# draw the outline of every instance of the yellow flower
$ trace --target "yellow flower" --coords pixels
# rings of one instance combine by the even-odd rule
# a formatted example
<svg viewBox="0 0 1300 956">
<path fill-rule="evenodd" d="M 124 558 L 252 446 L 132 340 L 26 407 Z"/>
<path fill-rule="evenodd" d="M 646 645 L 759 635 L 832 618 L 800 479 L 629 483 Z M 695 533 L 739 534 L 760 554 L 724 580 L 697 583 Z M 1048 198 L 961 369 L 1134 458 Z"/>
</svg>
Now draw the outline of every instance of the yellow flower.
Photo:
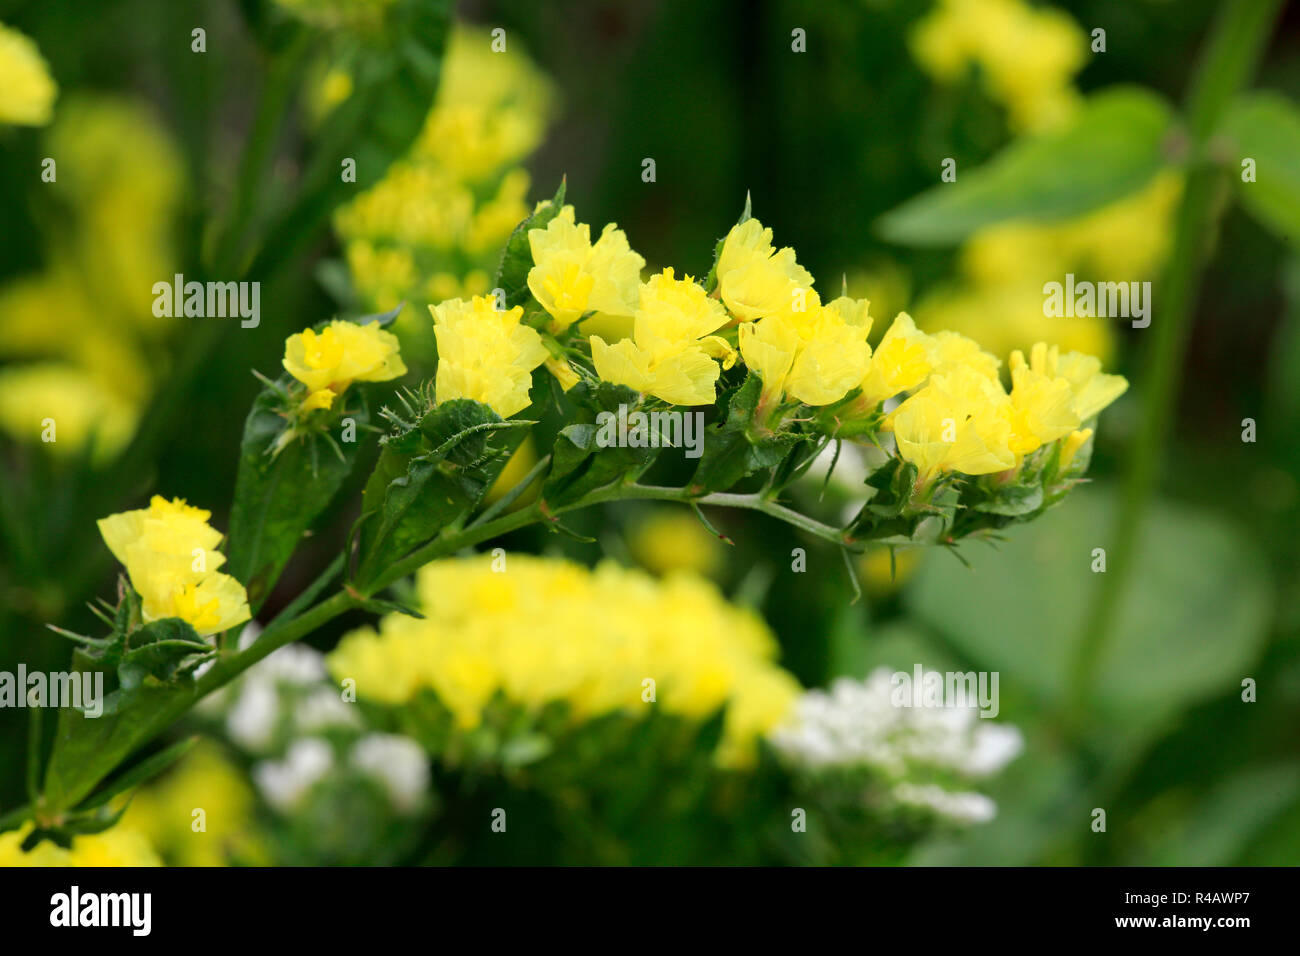
<svg viewBox="0 0 1300 956">
<path fill-rule="evenodd" d="M 576 723 L 614 712 L 642 715 L 652 706 L 691 719 L 701 719 L 726 706 L 724 738 L 715 758 L 727 764 L 751 762 L 757 738 L 784 720 L 799 689 L 796 681 L 773 662 L 777 644 L 754 614 L 728 605 L 711 583 L 680 572 L 660 582 L 642 572 L 607 563 L 592 571 L 566 561 L 509 554 L 506 573 L 494 573 L 491 557 L 443 560 L 423 567 L 417 577 L 417 590 L 426 618 L 385 615 L 377 632 L 367 627 L 346 636 L 329 658 L 330 671 L 339 679 L 352 678 L 362 698 L 396 706 L 408 702 L 422 689 L 432 689 L 463 729 L 480 725 L 485 705 L 497 694 L 532 711 L 562 700 Z M 647 680 L 654 681 L 654 701 L 647 698 Z"/>
<path fill-rule="evenodd" d="M 786 247 L 776 251 L 772 244 L 772 230 L 766 228 L 756 219 L 751 218 L 733 227 L 726 238 L 718 260 L 716 274 L 720 295 L 733 315 L 742 320 L 752 320 L 790 309 L 797 289 L 810 290 L 814 280 L 809 272 L 797 263 L 794 249 Z"/>
<path fill-rule="evenodd" d="M 504 419 L 528 407 L 532 371 L 546 360 L 548 353 L 536 329 L 521 324 L 522 307 L 499 311 L 494 308 L 495 298 L 488 296 L 477 296 L 469 301 L 455 299 L 431 307 L 439 353 L 436 377 L 435 398 L 440 403 L 458 398 L 472 399 L 488 405 Z"/>
<path fill-rule="evenodd" d="M 924 382 L 933 369 L 932 360 L 936 347 L 932 338 L 918 331 L 912 318 L 906 312 L 898 314 L 872 355 L 868 370 L 861 383 L 863 404 L 869 408 L 904 391 L 914 388 Z"/>
<path fill-rule="evenodd" d="M 253 822 L 253 794 L 243 774 L 224 757 L 214 745 L 204 741 L 187 754 L 178 765 L 163 777 L 137 790 L 123 817 L 123 825 L 139 832 L 175 866 L 222 866 L 228 864 L 231 850 L 248 850 Z M 197 833 L 192 830 L 193 812 L 197 807 L 204 809 L 205 829 Z"/>
<path fill-rule="evenodd" d="M 305 408 L 329 408 L 337 396 L 341 395 L 353 381 L 377 382 L 390 380 L 405 374 L 406 368 L 401 359 L 397 337 L 373 323 L 364 326 L 341 320 L 334 320 L 319 333 L 309 328 L 286 339 L 283 367 L 295 378 L 307 386 L 308 395 L 304 403 Z"/>
<path fill-rule="evenodd" d="M 957 472 L 968 475 L 980 475 L 1003 471 L 1015 467 L 1016 457 L 1011 448 L 1012 433 L 1010 400 L 997 380 L 993 380 L 968 367 L 959 367 L 946 375 L 933 375 L 926 386 L 901 403 L 887 421 L 894 434 L 900 456 L 918 467 L 918 484 L 925 488 L 940 472 Z"/>
<path fill-rule="evenodd" d="M 1012 450 L 1022 455 L 1067 435 L 1076 429 L 1081 422 L 1076 410 L 1075 397 L 1069 382 L 1063 377 L 1050 375 L 1043 367 L 1031 368 L 1025 361 L 1023 354 L 1017 350 L 1011 354 L 1010 364 L 1013 387 L 1010 397 L 1013 416 Z"/>
<path fill-rule="evenodd" d="M 1039 342 L 1032 347 L 1029 368 L 1037 373 L 1051 377 L 1061 377 L 1067 381 L 1074 397 L 1074 409 L 1080 422 L 1088 422 L 1123 394 L 1128 389 L 1128 381 L 1122 376 L 1102 373 L 1100 359 L 1074 351 L 1061 354 L 1058 349 Z"/>
<path fill-rule="evenodd" d="M 1074 431 L 1062 442 L 1058 467 L 1061 472 L 1068 470 L 1078 451 L 1093 436 L 1093 429 L 1088 428 Z"/>
<path fill-rule="evenodd" d="M 18 31 L 0 24 L 0 123 L 40 126 L 49 122 L 57 87 L 35 43 Z"/>
<path fill-rule="evenodd" d="M 663 575 L 673 571 L 684 571 L 707 576 L 717 570 L 720 562 L 720 542 L 688 510 L 670 506 L 657 509 L 634 526 L 629 536 L 629 548 L 639 564 L 656 574 Z"/>
<path fill-rule="evenodd" d="M 734 363 L 734 352 L 723 339 L 709 334 L 727 323 L 728 317 L 723 307 L 689 276 L 676 280 L 673 268 L 666 268 L 642 286 L 634 318 L 633 337 L 608 345 L 599 335 L 590 338 L 594 368 L 603 380 L 623 385 L 676 405 L 712 404 L 716 397 L 715 384 L 720 372 L 714 358 L 721 359 L 725 368 Z"/>
<path fill-rule="evenodd" d="M 1008 108 L 1012 125 L 1022 129 L 1043 129 L 1066 122 L 1076 107 L 1078 97 L 1072 79 L 1082 66 L 1087 52 L 1083 32 L 1069 16 L 1058 10 L 1032 7 L 1020 0 L 943 0 L 916 25 L 911 37 L 912 52 L 920 65 L 938 80 L 949 83 L 959 80 L 971 64 L 979 67 L 990 94 Z"/>
<path fill-rule="evenodd" d="M 543 229 L 530 229 L 528 235 L 534 265 L 528 275 L 528 286 L 535 298 L 552 317 L 551 330 L 558 335 L 589 311 L 612 315 L 633 315 L 636 309 L 641 273 L 646 260 L 630 249 L 626 235 L 612 223 L 605 226 L 599 239 L 592 245 L 588 225 L 575 222 L 572 207 L 567 206 Z"/>
<path fill-rule="evenodd" d="M 71 849 L 64 849 L 49 841 L 43 841 L 29 852 L 24 852 L 20 847 L 35 826 L 29 823 L 16 830 L 0 833 L 0 867 L 154 867 L 163 865 L 145 838 L 134 828 L 120 824 L 98 834 L 73 836 Z"/>
<path fill-rule="evenodd" d="M 0 371 L 0 427 L 22 441 L 39 442 L 53 453 L 64 457 L 77 454 L 90 442 L 92 460 L 100 464 L 109 459 L 124 446 L 134 432 L 138 414 L 134 406 L 103 386 L 90 374 L 76 366 L 54 362 L 10 366 Z"/>
<path fill-rule="evenodd" d="M 183 499 L 168 500 L 154 495 L 148 508 L 114 514 L 98 521 L 99 532 L 116 559 L 125 566 L 132 586 L 141 598 L 144 622 L 177 617 L 189 622 L 200 636 L 215 634 L 247 621 L 250 616 L 245 590 L 237 580 L 217 571 L 226 558 L 216 550 L 222 535 L 206 523 L 211 512 L 188 505 Z"/>
</svg>

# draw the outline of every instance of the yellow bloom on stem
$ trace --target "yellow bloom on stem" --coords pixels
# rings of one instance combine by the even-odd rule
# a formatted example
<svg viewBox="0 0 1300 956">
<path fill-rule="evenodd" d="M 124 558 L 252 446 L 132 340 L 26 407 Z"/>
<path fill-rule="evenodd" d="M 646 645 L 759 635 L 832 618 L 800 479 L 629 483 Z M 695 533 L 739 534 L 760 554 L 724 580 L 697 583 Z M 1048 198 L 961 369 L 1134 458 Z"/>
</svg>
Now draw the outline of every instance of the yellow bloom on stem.
<svg viewBox="0 0 1300 956">
<path fill-rule="evenodd" d="M 1047 374 L 1042 368 L 1034 369 L 1027 364 L 1022 353 L 1017 350 L 1012 353 L 1010 363 L 1013 388 L 1010 397 L 1012 409 L 1013 430 L 1012 449 L 1018 454 L 1027 454 L 1046 444 L 1070 434 L 1080 423 L 1074 395 L 1069 382 L 1064 378 Z"/>
<path fill-rule="evenodd" d="M 630 249 L 626 235 L 614 224 L 607 224 L 595 244 L 591 243 L 589 226 L 575 222 L 572 207 L 567 206 L 543 229 L 531 229 L 528 236 L 534 264 L 528 275 L 528 285 L 534 297 L 552 317 L 551 332 L 560 334 L 589 311 L 618 316 L 632 316 L 636 309 L 641 273 L 646 260 Z"/>
<path fill-rule="evenodd" d="M 968 475 L 991 474 L 1015 467 L 1016 457 L 1011 447 L 1013 434 L 1010 401 L 999 382 L 966 367 L 959 367 L 946 375 L 934 375 L 926 386 L 907 399 L 889 416 L 888 425 L 893 431 L 900 456 L 918 467 L 918 486 L 927 487 L 940 472 L 957 472 Z"/>
<path fill-rule="evenodd" d="M 796 289 L 810 290 L 814 280 L 809 272 L 797 263 L 794 249 L 787 247 L 777 250 L 772 246 L 772 229 L 764 228 L 759 220 L 751 218 L 733 227 L 726 238 L 717 263 L 716 274 L 720 296 L 734 316 L 743 321 L 748 321 L 789 309 Z"/>
<path fill-rule="evenodd" d="M 882 401 L 920 385 L 931 374 L 933 367 L 932 361 L 936 347 L 931 337 L 917 330 L 914 321 L 904 312 L 898 314 L 873 353 L 868 370 L 861 383 L 863 405 L 872 409 Z"/>
<path fill-rule="evenodd" d="M 37 126 L 50 122 L 53 103 L 57 93 L 57 87 L 35 43 L 21 32 L 0 24 L 0 123 Z"/>
<path fill-rule="evenodd" d="M 723 339 L 709 334 L 729 322 L 725 309 L 689 276 L 677 280 L 673 268 L 666 268 L 642 285 L 634 318 L 632 338 L 608 344 L 599 336 L 590 337 L 593 363 L 600 379 L 655 396 L 673 405 L 711 405 L 716 399 L 715 385 L 720 373 L 715 359 L 720 359 L 728 369 L 735 361 L 735 353 Z"/>
<path fill-rule="evenodd" d="M 114 514 L 98 521 L 99 532 L 116 559 L 125 566 L 132 586 L 141 598 L 144 623 L 175 616 L 188 622 L 201 637 L 216 634 L 249 620 L 250 614 L 245 589 L 235 578 L 217 571 L 226 558 L 216 549 L 223 536 L 207 523 L 211 512 L 188 505 L 183 499 L 168 500 L 154 495 L 148 508 Z"/>
<path fill-rule="evenodd" d="M 471 399 L 488 405 L 504 419 L 528 407 L 532 371 L 547 359 L 549 354 L 537 330 L 521 324 L 524 309 L 497 310 L 492 296 L 476 296 L 469 301 L 453 299 L 431 308 L 439 354 L 435 390 L 436 401 L 440 403 L 459 398 Z"/>
<path fill-rule="evenodd" d="M 307 386 L 308 394 L 302 406 L 307 409 L 332 407 L 333 401 L 354 381 L 387 381 L 405 374 L 407 370 L 400 356 L 398 338 L 375 323 L 363 325 L 335 319 L 319 333 L 310 328 L 290 336 L 286 341 L 283 366 L 293 377 Z"/>
<path fill-rule="evenodd" d="M 1075 411 L 1080 422 L 1088 422 L 1123 394 L 1128 389 L 1128 382 L 1123 376 L 1101 373 L 1101 361 L 1093 356 L 1077 352 L 1060 353 L 1058 348 L 1039 342 L 1031 348 L 1029 366 L 1033 371 L 1049 376 L 1063 378 L 1068 382 L 1074 397 Z"/>
</svg>

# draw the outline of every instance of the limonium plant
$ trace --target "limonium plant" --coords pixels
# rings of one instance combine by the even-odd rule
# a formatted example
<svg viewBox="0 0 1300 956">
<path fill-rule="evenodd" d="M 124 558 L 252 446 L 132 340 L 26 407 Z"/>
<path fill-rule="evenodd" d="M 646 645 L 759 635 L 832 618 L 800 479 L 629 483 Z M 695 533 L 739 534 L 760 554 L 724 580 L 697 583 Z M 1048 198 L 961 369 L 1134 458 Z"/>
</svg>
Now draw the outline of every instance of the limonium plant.
<svg viewBox="0 0 1300 956">
<path fill-rule="evenodd" d="M 115 818 L 112 800 L 177 756 L 171 747 L 118 771 L 201 700 L 271 654 L 348 611 L 384 615 L 381 630 L 350 635 L 329 660 L 335 678 L 360 680 L 360 697 L 394 702 L 424 685 L 441 691 L 456 726 L 474 726 L 493 682 L 511 682 L 503 663 L 485 685 L 417 668 L 397 684 L 388 645 L 448 653 L 477 634 L 487 654 L 531 653 L 507 627 L 457 608 L 458 593 L 483 576 L 447 559 L 532 523 L 565 534 L 565 515 L 590 506 L 640 499 L 679 502 L 710 526 L 702 508 L 740 508 L 763 513 L 852 554 L 872 545 L 957 548 L 966 539 L 993 537 L 1063 501 L 1086 474 L 1097 417 L 1127 386 L 1092 357 L 1039 345 L 1001 360 L 957 332 L 922 333 L 905 313 L 892 317 L 873 348 L 870 302 L 822 294 L 792 248 L 779 246 L 748 206 L 696 274 L 668 267 L 645 277 L 646 263 L 614 223 L 595 231 L 579 219 L 562 186 L 509 236 L 490 294 L 438 302 L 427 315 L 440 356 L 432 381 L 408 382 L 398 340 L 384 327 L 400 312 L 317 324 L 287 338 L 281 375 L 268 377 L 246 420 L 228 534 L 213 527 L 202 504 L 156 495 L 146 507 L 102 518 L 102 540 L 123 567 L 114 600 L 102 601 L 103 635 L 76 635 L 75 667 L 102 673 L 109 691 L 101 718 L 65 708 L 32 802 L 18 816 L 52 838 L 107 828 Z M 765 638 L 716 648 L 735 686 L 696 699 L 685 682 L 664 691 L 670 706 L 689 713 L 728 698 L 734 707 L 718 755 L 724 766 L 752 760 L 752 740 L 789 717 L 799 686 L 772 664 Z M 345 550 L 250 641 L 237 639 L 244 625 L 257 616 L 308 529 L 335 501 L 368 442 L 379 446 Z M 829 524 L 782 501 L 785 490 L 845 441 L 875 449 L 856 514 Z M 553 589 L 560 604 L 540 603 L 533 618 L 561 631 L 573 587 L 607 591 L 603 602 L 645 587 L 615 567 L 595 572 L 531 564 L 520 556 L 516 570 L 537 602 Z M 700 412 L 708 423 L 687 481 L 661 486 L 642 480 L 658 458 L 683 452 L 680 432 L 648 433 L 649 423 Z M 563 420 L 546 454 L 512 487 L 485 503 L 508 460 L 545 414 Z M 627 688 L 575 678 L 593 713 L 619 707 L 640 694 L 639 670 L 630 668 Z M 739 614 L 671 586 L 634 600 L 685 603 L 699 613 Z M 593 316 L 630 321 L 630 334 L 617 339 L 583 331 Z M 521 677 L 511 686 L 524 702 L 549 692 Z M 593 635 L 587 656 L 611 652 Z M 372 414 L 373 389 L 388 396 Z M 720 627 L 741 636 L 752 625 Z"/>
</svg>

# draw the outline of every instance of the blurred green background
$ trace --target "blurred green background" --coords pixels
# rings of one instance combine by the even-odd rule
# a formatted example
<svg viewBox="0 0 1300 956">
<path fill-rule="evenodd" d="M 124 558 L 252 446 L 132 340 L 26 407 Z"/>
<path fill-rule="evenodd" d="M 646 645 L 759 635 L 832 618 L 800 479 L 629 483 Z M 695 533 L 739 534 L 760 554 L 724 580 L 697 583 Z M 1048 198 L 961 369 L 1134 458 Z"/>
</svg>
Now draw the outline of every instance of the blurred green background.
<svg viewBox="0 0 1300 956">
<path fill-rule="evenodd" d="M 1294 247 L 1234 204 L 1227 209 L 1197 297 L 1170 441 L 1160 449 L 1160 495 L 1147 507 L 1136 558 L 1082 733 L 1063 718 L 1073 651 L 1101 578 L 1090 571 L 1093 548 L 1110 546 L 1119 480 L 1136 441 L 1149 330 L 1112 320 L 1096 335 L 1133 388 L 1103 421 L 1089 486 L 1037 524 L 1015 528 L 1001 547 L 965 547 L 966 566 L 945 552 L 904 557 L 892 582 L 887 555 L 863 559 L 866 600 L 855 603 L 840 557 L 759 516 L 730 512 L 711 516 L 736 547 L 656 520 L 648 506 L 583 513 L 573 524 L 598 540 L 586 545 L 527 530 L 504 542 L 508 548 L 703 568 L 740 600 L 755 602 L 781 639 L 784 663 L 809 687 L 880 664 L 1000 671 L 1003 718 L 1024 730 L 1029 748 L 990 789 L 1001 810 L 993 824 L 926 843 L 912 859 L 924 863 L 1288 864 L 1300 859 L 1300 687 L 1300 265 Z M 956 159 L 959 180 L 1022 133 L 977 77 L 941 83 L 918 64 L 907 39 L 931 4 L 885 0 L 848 2 L 581 0 L 569 3 L 464 2 L 457 15 L 485 27 L 502 27 L 556 84 L 555 118 L 529 165 L 532 201 L 548 196 L 562 175 L 584 222 L 618 222 L 651 267 L 705 273 L 715 245 L 751 194 L 755 213 L 827 288 L 872 297 L 877 335 L 900 308 L 925 321 L 926 296 L 949 289 L 968 266 L 960 248 L 911 248 L 883 241 L 874 224 L 881 215 L 937 184 L 943 158 Z M 0 670 L 60 668 L 69 648 L 42 626 L 92 627 L 82 602 L 111 590 L 111 558 L 83 519 L 134 505 L 154 490 L 210 507 L 224 529 L 245 412 L 259 386 L 247 369 L 275 370 L 287 335 L 338 310 L 314 268 L 340 251 L 326 232 L 262 293 L 262 323 L 255 333 L 222 327 L 183 386 L 162 393 L 169 408 L 131 466 L 79 471 L 44 460 L 41 448 L 5 439 L 2 485 L 11 529 L 0 569 Z M 172 242 L 177 271 L 197 273 L 204 226 L 225 211 L 264 65 L 234 2 L 0 2 L 0 20 L 36 39 L 64 96 L 113 93 L 144 104 L 176 140 L 185 187 L 178 189 Z M 1071 82 L 1082 95 L 1117 83 L 1141 85 L 1180 105 L 1216 6 L 1207 0 L 1055 2 L 1084 31 L 1105 27 L 1107 51 L 1086 55 Z M 33 175 L 46 151 L 43 130 L 0 133 L 0 287 L 44 268 L 77 231 L 75 194 L 52 194 Z M 1255 86 L 1300 97 L 1300 10 L 1287 6 L 1268 45 Z M 330 559 L 356 513 L 348 511 L 316 532 L 323 546 L 298 555 L 267 610 L 273 613 Z M 0 710 L 0 808 L 22 801 L 23 713 Z M 144 351 L 163 384 L 196 332 L 183 326 L 150 337 Z M 0 363 L 41 354 L 11 348 L 29 314 L 0 309 Z M 1100 839 L 1080 824 L 1095 806 L 1108 809 L 1110 839 Z M 1168 208 L 1130 224 L 1159 235 L 1173 228 Z M 988 304 L 970 335 L 998 335 L 1002 316 Z M 310 641 L 324 650 L 361 618 L 342 620 Z M 207 55 L 192 55 L 187 38 L 196 24 L 208 30 Z M 793 547 L 808 548 L 809 575 L 789 572 Z M 1257 681 L 1257 702 L 1242 702 L 1243 679 Z M 806 30 L 807 52 L 791 51 L 794 28 Z M 129 171 L 147 184 L 163 174 L 150 166 Z M 1242 441 L 1244 418 L 1257 422 L 1257 441 Z M 655 159 L 656 181 L 642 181 L 643 159 Z M 292 179 L 292 161 L 280 160 L 271 175 Z M 1122 223 L 1101 245 L 1130 240 Z M 1030 288 L 1061 275 L 1027 275 Z"/>
</svg>

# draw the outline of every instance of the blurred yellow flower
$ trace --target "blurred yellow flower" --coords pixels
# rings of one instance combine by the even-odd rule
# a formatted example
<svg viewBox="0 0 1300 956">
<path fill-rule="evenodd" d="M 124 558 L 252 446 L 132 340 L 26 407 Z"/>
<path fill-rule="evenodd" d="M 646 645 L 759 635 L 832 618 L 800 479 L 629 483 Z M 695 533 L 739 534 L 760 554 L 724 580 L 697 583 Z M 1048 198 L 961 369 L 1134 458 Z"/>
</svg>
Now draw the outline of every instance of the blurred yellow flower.
<svg viewBox="0 0 1300 956">
<path fill-rule="evenodd" d="M 143 622 L 176 617 L 187 621 L 200 636 L 208 636 L 246 622 L 250 617 L 245 590 L 237 580 L 216 570 L 226 559 L 217 549 L 222 535 L 206 523 L 211 512 L 188 505 L 183 499 L 168 500 L 154 495 L 148 508 L 114 514 L 99 520 L 98 527 L 105 542 L 116 559 L 124 565 L 134 590 L 141 596 Z"/>
<path fill-rule="evenodd" d="M 308 392 L 303 404 L 304 409 L 327 408 L 355 381 L 372 382 L 389 381 L 406 373 L 396 336 L 374 323 L 362 325 L 342 320 L 333 320 L 319 333 L 310 328 L 290 336 L 286 341 L 283 366 L 293 377 L 307 386 Z"/>
<path fill-rule="evenodd" d="M 1073 80 L 1083 64 L 1087 48 L 1084 33 L 1069 15 L 1057 9 L 1032 6 L 1020 0 L 940 0 L 933 11 L 919 21 L 910 37 L 912 53 L 923 69 L 942 83 L 958 82 L 972 65 L 978 67 L 991 96 L 1007 108 L 1011 125 L 1020 130 L 1042 130 L 1067 122 L 1079 103 Z"/>
<path fill-rule="evenodd" d="M 0 23 L 0 123 L 40 126 L 49 122 L 57 90 L 46 63 L 32 40 L 18 31 Z"/>
<path fill-rule="evenodd" d="M 253 793 L 242 773 L 224 757 L 216 747 L 202 741 L 163 777 L 137 790 L 123 817 L 123 825 L 138 832 L 172 864 L 184 866 L 223 866 L 231 863 L 231 854 L 243 852 L 251 846 L 253 822 Z M 202 829 L 196 829 L 195 810 L 202 810 Z"/>
<path fill-rule="evenodd" d="M 454 299 L 431 307 L 439 353 L 435 390 L 436 401 L 440 403 L 459 398 L 473 399 L 489 406 L 504 419 L 528 407 L 532 371 L 544 362 L 549 354 L 536 330 L 521 323 L 523 307 L 497 311 L 494 297 L 477 296 L 469 301 Z"/>
<path fill-rule="evenodd" d="M 0 428 L 22 441 L 34 443 L 47 442 L 51 452 L 62 457 L 75 456 L 89 444 L 91 460 L 99 464 L 110 458 L 128 442 L 136 426 L 136 407 L 101 386 L 93 377 L 74 365 L 52 362 L 43 362 L 0 368 Z"/>
<path fill-rule="evenodd" d="M 119 824 L 99 834 L 79 835 L 72 838 L 71 848 L 65 849 L 49 841 L 43 841 L 29 852 L 22 851 L 21 845 L 34 828 L 30 823 L 16 830 L 0 833 L 0 867 L 154 867 L 162 865 L 157 855 L 144 837 L 136 830 L 126 825 Z"/>
<path fill-rule="evenodd" d="M 795 679 L 772 662 L 777 646 L 761 620 L 751 612 L 728 605 L 711 583 L 679 572 L 659 582 L 647 574 L 606 562 L 593 571 L 569 562 L 509 554 L 505 572 L 494 572 L 491 557 L 439 561 L 422 568 L 416 579 L 425 619 L 393 614 L 382 618 L 378 633 L 368 627 L 347 635 L 329 658 L 329 668 L 337 679 L 354 678 L 359 696 L 382 704 L 403 705 L 423 689 L 433 689 L 463 729 L 479 726 L 484 708 L 496 694 L 533 711 L 553 702 L 566 701 L 576 722 L 619 711 L 635 715 L 655 706 L 691 719 L 702 719 L 726 705 L 724 740 L 716 757 L 723 763 L 742 764 L 754 758 L 756 738 L 783 720 L 800 689 Z"/>
<path fill-rule="evenodd" d="M 629 549 L 639 564 L 658 576 L 681 571 L 710 577 L 720 566 L 722 546 L 716 537 L 706 529 L 694 515 L 678 507 L 664 507 L 656 509 L 633 526 L 628 537 Z"/>
</svg>

